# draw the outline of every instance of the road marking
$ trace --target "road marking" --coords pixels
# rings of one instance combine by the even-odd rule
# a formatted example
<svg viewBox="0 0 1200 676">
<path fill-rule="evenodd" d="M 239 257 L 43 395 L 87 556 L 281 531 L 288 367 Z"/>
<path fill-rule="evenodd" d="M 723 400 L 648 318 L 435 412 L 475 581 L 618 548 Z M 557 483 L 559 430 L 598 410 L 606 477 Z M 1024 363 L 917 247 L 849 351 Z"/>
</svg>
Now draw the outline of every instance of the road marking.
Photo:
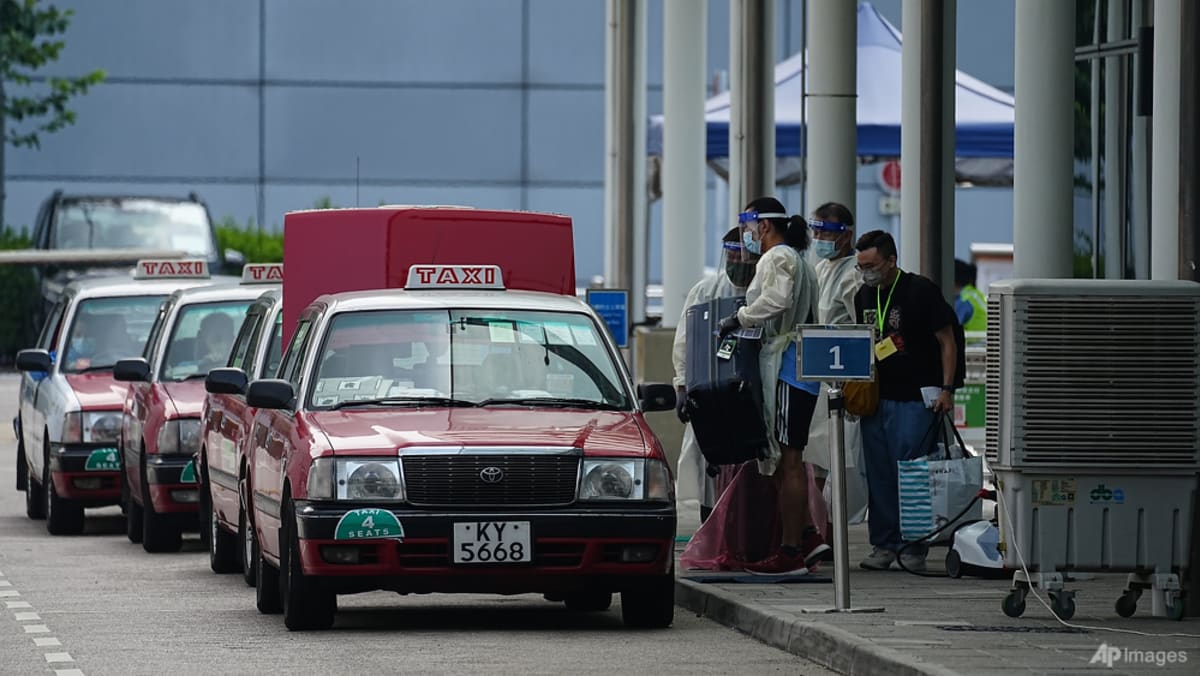
<svg viewBox="0 0 1200 676">
<path fill-rule="evenodd" d="M 8 580 L 0 579 L 0 587 L 11 587 L 12 583 Z"/>
<path fill-rule="evenodd" d="M 39 625 L 23 625 L 24 632 L 28 634 L 35 633 L 49 633 L 49 628 L 44 624 Z"/>
<path fill-rule="evenodd" d="M 7 589 L 3 590 L 0 590 L 0 597 L 7 598 L 16 597 L 21 596 L 19 592 L 13 589 Z"/>
<path fill-rule="evenodd" d="M 55 637 L 37 637 L 33 638 L 34 646 L 40 647 L 61 646 L 61 641 Z"/>
<path fill-rule="evenodd" d="M 14 614 L 17 621 L 41 620 L 39 614 L 35 612 L 18 612 Z"/>
<path fill-rule="evenodd" d="M 7 609 L 27 609 L 32 607 L 29 602 L 21 601 L 6 601 L 5 604 Z"/>
<path fill-rule="evenodd" d="M 67 652 L 58 652 L 56 653 L 46 653 L 44 656 L 47 663 L 55 663 L 74 662 L 74 660 Z"/>
<path fill-rule="evenodd" d="M 55 672 L 56 676 L 84 676 L 84 672 L 79 669 L 56 669 Z"/>
<path fill-rule="evenodd" d="M 20 625 L 25 634 L 51 634 L 49 627 L 28 601 L 7 600 L 3 602 L 7 609 L 22 611 L 13 613 L 14 621 L 30 623 Z M 75 659 L 67 652 L 43 652 L 46 663 L 53 666 L 74 663 Z M 49 648 L 63 646 L 59 638 L 51 636 L 34 636 L 33 641 L 36 648 Z M 20 593 L 13 586 L 11 582 L 5 579 L 0 579 L 0 597 L 8 598 L 19 597 Z M 77 668 L 68 668 L 64 669 L 54 669 L 56 676 L 84 676 L 83 671 Z"/>
</svg>

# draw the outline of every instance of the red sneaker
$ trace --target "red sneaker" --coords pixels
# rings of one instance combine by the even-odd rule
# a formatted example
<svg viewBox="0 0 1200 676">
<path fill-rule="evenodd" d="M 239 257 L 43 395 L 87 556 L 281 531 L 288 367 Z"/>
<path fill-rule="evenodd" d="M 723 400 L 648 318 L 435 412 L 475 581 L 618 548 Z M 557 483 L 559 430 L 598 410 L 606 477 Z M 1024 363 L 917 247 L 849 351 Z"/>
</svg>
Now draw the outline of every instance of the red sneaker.
<svg viewBox="0 0 1200 676">
<path fill-rule="evenodd" d="M 813 568 L 819 562 L 828 562 L 833 560 L 833 553 L 832 548 L 828 545 L 817 531 L 813 530 L 805 534 L 799 547 L 803 554 L 803 561 L 806 567 Z"/>
<path fill-rule="evenodd" d="M 779 550 L 762 561 L 746 565 L 745 571 L 755 575 L 773 576 L 792 575 L 806 575 L 808 571 L 801 556 L 791 556 Z"/>
</svg>

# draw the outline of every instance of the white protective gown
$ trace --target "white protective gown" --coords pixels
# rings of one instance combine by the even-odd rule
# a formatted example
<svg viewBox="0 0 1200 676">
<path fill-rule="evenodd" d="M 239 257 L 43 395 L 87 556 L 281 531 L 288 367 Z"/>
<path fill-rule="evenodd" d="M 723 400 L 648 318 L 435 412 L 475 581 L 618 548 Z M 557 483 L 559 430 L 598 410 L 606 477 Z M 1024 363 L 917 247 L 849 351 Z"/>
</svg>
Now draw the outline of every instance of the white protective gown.
<svg viewBox="0 0 1200 676">
<path fill-rule="evenodd" d="M 706 464 L 690 423 L 685 425 L 678 465 L 676 492 L 677 502 L 682 503 L 688 500 L 696 500 L 704 507 L 712 507 L 716 501 L 716 480 L 706 474 Z M 692 287 L 687 295 L 674 337 L 672 356 L 674 371 L 673 383 L 676 388 L 686 386 L 686 315 L 688 307 L 720 298 L 744 296 L 746 289 L 734 286 L 724 270 L 707 276 Z"/>
<path fill-rule="evenodd" d="M 835 260 L 820 259 L 815 266 L 819 284 L 818 320 L 822 325 L 856 324 L 854 298 L 861 284 L 861 278 L 856 268 L 856 258 L 851 255 Z M 849 523 L 860 523 L 865 519 L 867 506 L 867 489 L 864 463 L 862 459 L 862 442 L 860 424 L 855 416 L 846 416 L 844 434 L 846 465 L 846 503 Z M 823 386 L 814 414 L 804 457 L 805 462 L 829 469 L 832 457 L 832 444 L 827 389 Z M 825 499 L 830 500 L 830 491 L 827 483 Z"/>
<path fill-rule="evenodd" d="M 818 295 L 816 274 L 811 265 L 792 247 L 780 243 L 766 251 L 758 261 L 754 278 L 746 292 L 747 305 L 738 310 L 738 318 L 742 326 L 748 328 L 763 327 L 760 367 L 763 391 L 763 412 L 769 444 L 767 457 L 758 463 L 760 473 L 765 476 L 773 475 L 781 456 L 775 428 L 776 406 L 776 388 L 783 355 L 790 341 L 795 339 L 795 326 L 806 321 L 811 313 L 816 311 Z"/>
</svg>

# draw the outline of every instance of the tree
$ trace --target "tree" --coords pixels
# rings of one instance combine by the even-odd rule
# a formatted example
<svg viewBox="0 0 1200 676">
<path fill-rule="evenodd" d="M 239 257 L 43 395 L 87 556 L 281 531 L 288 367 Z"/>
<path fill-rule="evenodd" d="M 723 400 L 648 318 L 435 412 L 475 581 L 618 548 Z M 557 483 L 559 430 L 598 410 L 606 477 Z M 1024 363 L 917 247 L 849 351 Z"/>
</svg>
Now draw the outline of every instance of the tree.
<svg viewBox="0 0 1200 676">
<path fill-rule="evenodd" d="M 73 12 L 42 4 L 37 0 L 0 0 L 0 139 L 0 225 L 4 224 L 4 153 L 6 146 L 40 148 L 40 135 L 53 133 L 76 121 L 75 113 L 66 107 L 71 98 L 85 93 L 89 87 L 104 80 L 105 74 L 100 69 L 79 77 L 39 77 L 36 73 L 42 67 L 58 59 L 65 44 L 59 37 L 66 32 Z M 6 92 L 6 87 L 34 88 L 23 95 Z M 23 123 L 20 128 L 10 128 L 8 123 Z"/>
</svg>

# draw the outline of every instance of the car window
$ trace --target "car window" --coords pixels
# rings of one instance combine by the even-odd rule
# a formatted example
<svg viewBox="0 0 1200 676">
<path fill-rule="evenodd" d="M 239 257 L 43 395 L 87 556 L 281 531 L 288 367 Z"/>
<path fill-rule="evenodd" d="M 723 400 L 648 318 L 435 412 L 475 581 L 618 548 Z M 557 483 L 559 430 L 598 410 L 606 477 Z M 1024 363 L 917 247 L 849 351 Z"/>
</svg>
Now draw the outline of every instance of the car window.
<svg viewBox="0 0 1200 676">
<path fill-rule="evenodd" d="M 257 340 L 262 317 L 261 312 L 249 312 L 242 323 L 231 352 L 227 366 L 239 368 L 248 373 L 248 366 L 253 363 L 253 345 Z"/>
<path fill-rule="evenodd" d="M 277 373 L 282 356 L 282 311 L 277 312 L 269 341 L 268 350 L 266 357 L 266 361 L 262 370 L 263 376 L 268 376 Z"/>
<path fill-rule="evenodd" d="M 290 342 L 284 362 L 279 371 L 279 378 L 290 381 L 294 387 L 298 387 L 299 383 L 300 366 L 303 354 L 307 346 L 307 340 L 312 324 L 311 319 L 302 319 L 298 324 Z"/>
<path fill-rule="evenodd" d="M 50 249 L 97 249 L 102 248 L 125 249 L 130 248 L 183 251 L 191 255 L 206 257 L 213 253 L 212 230 L 207 211 L 202 204 L 191 202 L 173 202 L 148 199 L 110 199 L 106 200 L 73 200 L 62 203 L 55 213 L 52 227 Z"/>
<path fill-rule="evenodd" d="M 58 332 L 66 305 L 66 300 L 61 300 L 54 305 L 44 324 L 36 345 L 38 348 L 52 351 L 57 342 Z"/>
<path fill-rule="evenodd" d="M 63 371 L 70 373 L 111 368 L 117 360 L 137 356 L 143 353 L 163 299 L 162 295 L 150 296 L 95 298 L 82 301 L 76 310 L 67 335 Z"/>
<path fill-rule="evenodd" d="M 209 370 L 227 364 L 234 340 L 236 327 L 243 321 L 252 301 L 246 300 L 188 304 L 178 309 L 160 373 L 160 379 L 178 381 L 206 375 Z"/>
<path fill-rule="evenodd" d="M 165 321 L 169 302 L 164 300 L 159 306 L 158 311 L 153 324 L 142 355 L 148 362 L 152 361 Z"/>
</svg>

